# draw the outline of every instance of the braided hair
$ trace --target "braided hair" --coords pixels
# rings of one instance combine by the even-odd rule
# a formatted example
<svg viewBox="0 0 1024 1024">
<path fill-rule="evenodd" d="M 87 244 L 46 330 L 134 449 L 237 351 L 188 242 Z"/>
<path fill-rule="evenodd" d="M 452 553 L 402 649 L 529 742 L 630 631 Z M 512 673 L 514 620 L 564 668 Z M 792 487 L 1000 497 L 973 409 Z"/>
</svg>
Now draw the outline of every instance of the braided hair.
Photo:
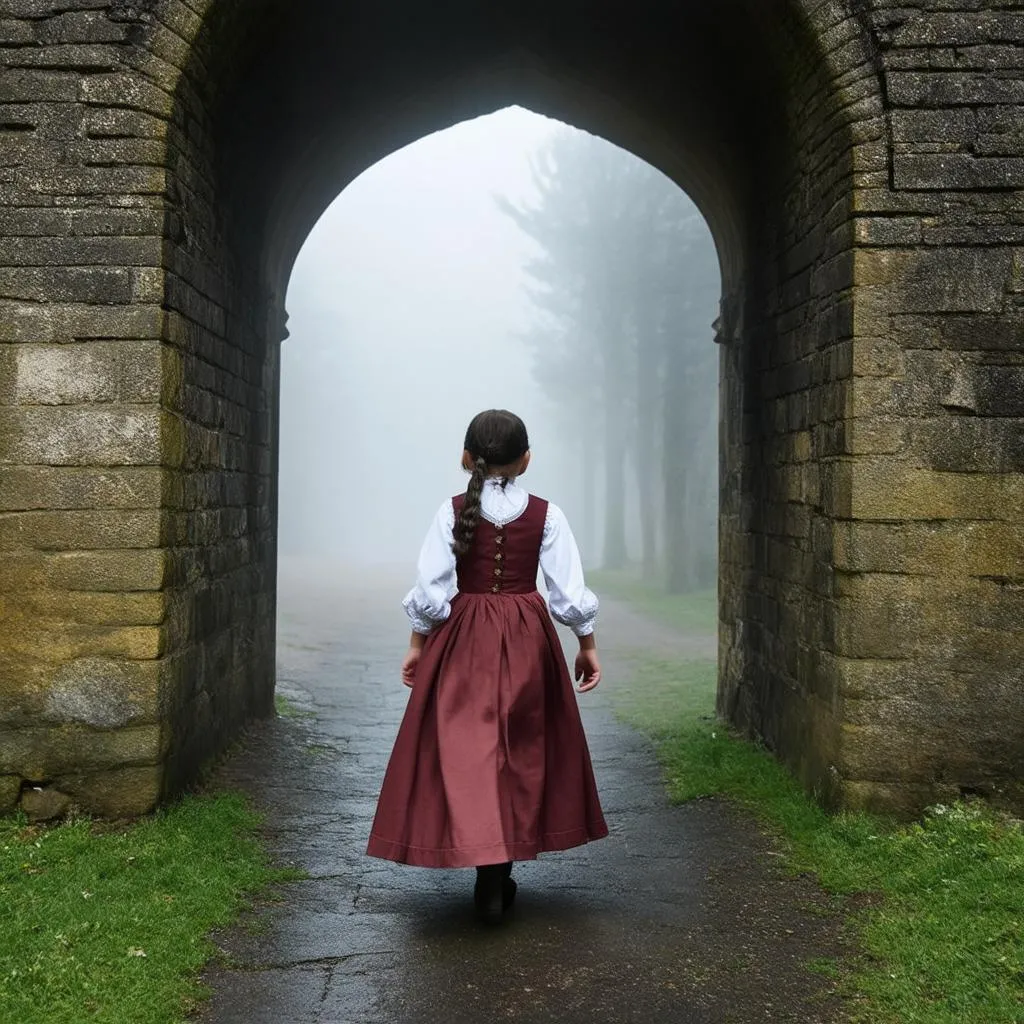
<svg viewBox="0 0 1024 1024">
<path fill-rule="evenodd" d="M 526 426 L 519 417 L 505 410 L 489 410 L 474 416 L 465 435 L 464 448 L 472 460 L 471 475 L 461 510 L 454 526 L 452 548 L 457 558 L 469 553 L 480 517 L 481 499 L 484 483 L 493 468 L 508 466 L 524 456 L 530 448 Z M 503 482 L 503 486 L 508 483 L 507 477 Z"/>
</svg>

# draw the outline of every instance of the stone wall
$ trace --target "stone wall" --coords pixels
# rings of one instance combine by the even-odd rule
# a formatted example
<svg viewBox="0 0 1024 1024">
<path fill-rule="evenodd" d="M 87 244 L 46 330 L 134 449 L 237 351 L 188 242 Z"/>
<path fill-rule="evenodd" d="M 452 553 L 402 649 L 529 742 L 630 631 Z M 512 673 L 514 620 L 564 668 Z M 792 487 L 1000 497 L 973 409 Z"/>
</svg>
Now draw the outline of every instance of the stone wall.
<svg viewBox="0 0 1024 1024">
<path fill-rule="evenodd" d="M 165 624 L 170 600 L 164 534 L 162 447 L 166 377 L 162 336 L 164 195 L 166 180 L 160 131 L 136 131 L 132 119 L 144 116 L 111 104 L 126 73 L 122 53 L 133 25 L 83 3 L 15 3 L 0 4 L 0 390 L 0 805 L 10 807 L 24 786 L 52 787 L 58 808 L 70 798 L 101 813 L 144 811 L 162 791 L 162 763 L 171 742 L 163 714 Z M 27 805 L 41 798 L 26 788 Z"/>
<path fill-rule="evenodd" d="M 1022 15 L 1003 3 L 861 4 L 854 10 L 869 60 L 845 47 L 851 25 L 819 37 L 835 49 L 839 106 L 869 114 L 855 125 L 853 160 L 845 173 L 851 250 L 801 283 L 799 273 L 779 289 L 778 338 L 795 359 L 766 354 L 758 375 L 731 369 L 757 353 L 727 347 L 723 420 L 727 485 L 723 491 L 722 677 L 719 710 L 786 758 L 827 802 L 912 813 L 926 803 L 977 794 L 1019 809 L 1024 801 L 1024 324 L 1021 299 L 1024 180 Z M 805 136 L 795 149 L 832 166 L 833 140 L 824 140 L 798 106 L 793 113 Z M 865 107 L 869 67 L 879 74 L 885 119 Z M 741 474 L 763 475 L 766 497 L 752 506 Z M 745 436 L 738 428 L 743 400 L 756 423 Z M 806 318 L 788 300 L 793 290 L 816 313 Z M 730 380 L 759 388 L 754 399 L 727 386 Z M 827 230 L 837 226 L 827 204 L 818 211 Z"/>
<path fill-rule="evenodd" d="M 276 391 L 276 348 L 268 348 L 258 303 L 225 339 L 227 316 L 212 168 L 196 160 L 208 99 L 180 82 L 182 69 L 195 66 L 199 15 L 182 5 L 29 2 L 7 3 L 0 29 L 4 71 L 0 79 L 3 227 L 0 257 L 0 544 L 4 570 L 0 578 L 0 803 L 63 809 L 69 802 L 99 814 L 138 814 L 187 784 L 247 719 L 272 708 L 274 653 L 273 413 Z"/>
<path fill-rule="evenodd" d="M 792 26 L 777 56 L 788 84 L 776 121 L 781 149 L 775 174 L 761 183 L 762 219 L 751 242 L 753 257 L 741 293 L 728 296 L 719 340 L 722 345 L 720 555 L 719 714 L 787 760 L 804 782 L 826 800 L 841 802 L 842 715 L 830 659 L 836 608 L 831 551 L 819 542 L 843 512 L 828 500 L 833 468 L 842 451 L 836 445 L 847 421 L 854 357 L 853 253 L 855 246 L 852 195 L 859 184 L 884 171 L 887 129 L 878 73 L 862 22 L 840 5 L 824 5 L 808 27 Z"/>
<path fill-rule="evenodd" d="M 0 805 L 132 814 L 181 789 L 250 717 L 270 712 L 273 691 L 277 360 L 290 263 L 317 216 L 349 180 L 386 152 L 461 119 L 517 101 L 604 135 L 657 164 L 691 193 L 709 219 L 724 261 L 721 711 L 792 764 L 808 786 L 831 803 L 909 810 L 971 790 L 1021 805 L 1024 462 L 1021 301 L 1024 291 L 1021 15 L 997 0 L 919 0 L 896 7 L 878 0 L 718 0 L 715 5 L 635 0 L 581 21 L 572 5 L 538 1 L 440 10 L 410 3 L 399 20 L 375 3 L 308 0 L 301 17 L 279 0 L 0 0 Z"/>
<path fill-rule="evenodd" d="M 1000 3 L 952 2 L 879 7 L 870 18 L 884 65 L 892 144 L 884 177 L 855 193 L 859 249 L 854 269 L 857 338 L 850 412 L 833 498 L 846 514 L 830 536 L 838 607 L 833 664 L 842 703 L 844 789 L 850 801 L 908 806 L 975 792 L 1019 808 L 1024 804 L 1024 303 L 1024 73 L 1024 14 Z"/>
</svg>

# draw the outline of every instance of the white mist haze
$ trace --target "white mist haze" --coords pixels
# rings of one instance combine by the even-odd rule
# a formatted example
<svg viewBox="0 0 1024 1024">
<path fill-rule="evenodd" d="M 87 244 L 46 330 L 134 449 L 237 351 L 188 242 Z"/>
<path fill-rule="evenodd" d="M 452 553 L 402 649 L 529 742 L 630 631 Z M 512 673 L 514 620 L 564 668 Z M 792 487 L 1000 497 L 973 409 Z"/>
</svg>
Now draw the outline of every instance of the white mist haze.
<svg viewBox="0 0 1024 1024">
<path fill-rule="evenodd" d="M 716 564 L 718 351 L 711 326 L 718 311 L 720 276 L 710 231 L 691 201 L 659 171 L 611 144 L 520 108 L 510 108 L 421 139 L 368 169 L 345 189 L 312 230 L 293 271 L 287 302 L 290 336 L 282 346 L 280 470 L 280 553 L 341 565 L 402 567 L 411 579 L 418 550 L 439 504 L 466 488 L 460 461 L 465 428 L 477 411 L 497 407 L 512 409 L 526 420 L 534 455 L 523 485 L 563 507 L 574 528 L 586 566 L 640 572 L 647 581 L 661 580 L 674 594 L 713 585 Z"/>
<path fill-rule="evenodd" d="M 519 108 L 511 108 L 425 138 L 379 162 L 348 186 L 315 226 L 296 263 L 288 295 L 290 337 L 282 346 L 280 494 L 280 549 L 284 555 L 320 555 L 354 563 L 413 564 L 430 519 L 443 499 L 463 490 L 467 479 L 459 467 L 464 431 L 473 415 L 484 408 L 506 407 L 522 415 L 530 431 L 535 458 L 523 484 L 572 511 L 573 496 L 562 492 L 565 473 L 557 434 L 547 428 L 553 412 L 530 378 L 532 355 L 517 337 L 535 317 L 524 289 L 523 263 L 535 252 L 533 244 L 495 205 L 495 193 L 518 202 L 531 195 L 530 156 L 556 123 Z"/>
</svg>

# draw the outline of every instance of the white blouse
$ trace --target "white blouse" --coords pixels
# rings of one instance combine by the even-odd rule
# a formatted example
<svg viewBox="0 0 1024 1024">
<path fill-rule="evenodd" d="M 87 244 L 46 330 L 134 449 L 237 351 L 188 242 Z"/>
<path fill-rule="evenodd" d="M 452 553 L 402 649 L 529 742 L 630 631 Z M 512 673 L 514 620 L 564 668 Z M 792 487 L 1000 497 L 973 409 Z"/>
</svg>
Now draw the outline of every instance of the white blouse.
<svg viewBox="0 0 1024 1024">
<path fill-rule="evenodd" d="M 539 562 L 548 592 L 549 610 L 555 620 L 569 627 L 580 637 L 593 634 L 598 608 L 598 598 L 586 587 L 579 551 L 566 517 L 556 505 L 549 503 L 542 539 Z M 419 556 L 417 582 L 404 600 L 403 605 L 415 631 L 427 635 L 450 616 L 451 601 L 457 592 L 456 559 L 453 550 L 454 510 L 450 498 L 439 509 L 425 539 Z M 529 498 L 529 493 L 512 481 L 503 489 L 499 478 L 487 478 L 481 497 L 481 516 L 496 525 L 506 525 L 525 511 Z"/>
</svg>

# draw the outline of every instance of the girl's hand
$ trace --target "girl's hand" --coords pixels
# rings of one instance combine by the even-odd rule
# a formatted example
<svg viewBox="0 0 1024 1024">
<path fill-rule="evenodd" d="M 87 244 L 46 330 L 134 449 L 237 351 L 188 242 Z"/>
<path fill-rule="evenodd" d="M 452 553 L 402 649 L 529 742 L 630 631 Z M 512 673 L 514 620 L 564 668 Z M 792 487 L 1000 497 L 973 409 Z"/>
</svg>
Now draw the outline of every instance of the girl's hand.
<svg viewBox="0 0 1024 1024">
<path fill-rule="evenodd" d="M 423 634 L 413 631 L 410 637 L 409 648 L 403 660 L 401 671 L 403 683 L 409 687 L 413 687 L 417 668 L 427 637 Z"/>
<path fill-rule="evenodd" d="M 596 647 L 582 648 L 578 653 L 575 660 L 575 678 L 580 684 L 577 688 L 578 692 L 583 693 L 588 692 L 597 687 L 601 679 L 601 669 Z"/>
<path fill-rule="evenodd" d="M 401 670 L 402 681 L 406 686 L 411 687 L 414 685 L 416 671 L 422 652 L 422 648 L 416 647 L 410 647 L 403 660 Z"/>
</svg>

